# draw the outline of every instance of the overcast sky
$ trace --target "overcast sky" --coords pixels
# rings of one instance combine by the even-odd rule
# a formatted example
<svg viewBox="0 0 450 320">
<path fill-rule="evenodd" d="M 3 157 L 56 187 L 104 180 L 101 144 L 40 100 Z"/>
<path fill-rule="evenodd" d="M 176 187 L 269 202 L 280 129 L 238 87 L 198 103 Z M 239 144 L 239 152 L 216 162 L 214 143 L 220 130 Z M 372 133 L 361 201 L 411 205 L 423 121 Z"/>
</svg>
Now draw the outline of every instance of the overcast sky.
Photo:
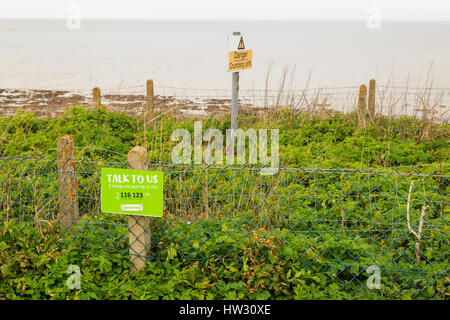
<svg viewBox="0 0 450 320">
<path fill-rule="evenodd" d="M 109 19 L 265 19 L 324 20 L 364 20 L 368 17 L 367 9 L 372 6 L 380 7 L 381 18 L 387 20 L 431 20 L 450 21 L 450 0 L 219 0 L 94 0 L 0 0 L 0 18 L 66 18 L 68 7 L 74 4 L 80 8 L 82 18 L 89 19 L 94 18 Z"/>
</svg>

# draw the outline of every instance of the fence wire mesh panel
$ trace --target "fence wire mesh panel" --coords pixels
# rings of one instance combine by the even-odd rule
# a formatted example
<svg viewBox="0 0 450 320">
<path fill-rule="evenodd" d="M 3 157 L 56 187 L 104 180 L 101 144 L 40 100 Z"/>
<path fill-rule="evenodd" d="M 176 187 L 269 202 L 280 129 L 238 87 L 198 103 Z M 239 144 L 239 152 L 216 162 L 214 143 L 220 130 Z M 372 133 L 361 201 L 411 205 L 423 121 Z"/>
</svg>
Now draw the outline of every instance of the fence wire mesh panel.
<svg viewBox="0 0 450 320">
<path fill-rule="evenodd" d="M 225 260 L 234 260 L 243 268 L 265 262 L 269 266 L 279 259 L 298 261 L 311 272 L 326 272 L 340 280 L 342 284 L 340 290 L 366 290 L 367 270 L 372 265 L 381 269 L 381 284 L 395 287 L 394 297 L 401 297 L 411 288 L 426 290 L 431 280 L 441 284 L 432 291 L 432 297 L 445 297 L 448 288 L 449 272 L 449 219 L 448 196 L 450 187 L 448 165 L 378 169 L 331 169 L 281 168 L 276 175 L 262 175 L 260 168 L 248 167 L 181 165 L 159 162 L 150 162 L 147 169 L 164 171 L 164 218 L 152 218 L 149 223 L 142 226 L 150 234 L 151 246 L 146 258 L 153 261 L 166 261 L 171 254 L 188 263 L 210 259 L 220 263 Z M 9 223 L 20 223 L 30 236 L 44 236 L 43 226 L 60 225 L 64 211 L 75 209 L 61 205 L 63 200 L 58 188 L 58 157 L 13 157 L 0 159 L 0 187 L 2 221 Z M 88 159 L 74 160 L 76 171 L 76 198 L 72 203 L 77 206 L 78 214 L 70 229 L 58 227 L 63 243 L 75 246 L 77 250 L 105 250 L 129 255 L 131 227 L 127 216 L 101 212 L 100 193 L 100 171 L 102 167 L 128 168 L 128 163 Z M 140 241 L 142 235 L 134 235 L 133 239 Z"/>
</svg>

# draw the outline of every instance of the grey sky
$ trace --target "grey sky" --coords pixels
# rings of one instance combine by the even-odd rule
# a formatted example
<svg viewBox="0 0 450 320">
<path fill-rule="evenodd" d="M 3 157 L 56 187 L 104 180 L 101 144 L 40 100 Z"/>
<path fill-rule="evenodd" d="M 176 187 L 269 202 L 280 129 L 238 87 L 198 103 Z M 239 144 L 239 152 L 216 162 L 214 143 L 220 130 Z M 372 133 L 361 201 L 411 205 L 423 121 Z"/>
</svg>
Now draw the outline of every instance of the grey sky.
<svg viewBox="0 0 450 320">
<path fill-rule="evenodd" d="M 450 0 L 444 0 L 219 0 L 87 0 L 1 0 L 0 7 L 0 18 L 66 18 L 67 8 L 71 5 L 79 6 L 82 18 L 119 19 L 261 19 L 335 20 L 365 20 L 368 14 L 367 7 L 378 6 L 381 11 L 381 18 L 387 20 L 433 20 L 450 21 Z"/>
</svg>

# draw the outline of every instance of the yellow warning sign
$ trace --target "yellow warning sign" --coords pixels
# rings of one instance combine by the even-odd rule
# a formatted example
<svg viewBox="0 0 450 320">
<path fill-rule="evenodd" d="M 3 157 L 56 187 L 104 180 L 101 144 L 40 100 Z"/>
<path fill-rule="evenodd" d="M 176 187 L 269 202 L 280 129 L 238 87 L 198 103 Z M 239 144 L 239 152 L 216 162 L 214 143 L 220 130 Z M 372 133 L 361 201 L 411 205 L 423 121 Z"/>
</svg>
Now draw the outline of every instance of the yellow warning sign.
<svg viewBox="0 0 450 320">
<path fill-rule="evenodd" d="M 245 47 L 243 40 L 243 37 L 241 35 L 240 40 L 238 47 L 238 50 L 242 50 L 246 48 Z"/>
<path fill-rule="evenodd" d="M 251 49 L 249 50 L 248 50 L 229 51 L 229 64 L 228 71 L 231 72 L 247 69 L 250 69 L 252 66 L 252 51 Z M 243 43 L 242 36 L 239 45 L 240 48 L 242 41 L 242 46 L 244 45 Z"/>
</svg>

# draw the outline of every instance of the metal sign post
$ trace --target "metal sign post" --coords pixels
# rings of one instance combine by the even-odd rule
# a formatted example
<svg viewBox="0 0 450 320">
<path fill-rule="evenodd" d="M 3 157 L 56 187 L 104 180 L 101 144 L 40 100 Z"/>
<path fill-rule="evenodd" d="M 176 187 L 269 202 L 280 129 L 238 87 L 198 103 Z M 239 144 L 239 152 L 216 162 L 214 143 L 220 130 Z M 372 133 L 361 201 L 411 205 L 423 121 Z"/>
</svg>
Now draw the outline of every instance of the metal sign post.
<svg viewBox="0 0 450 320">
<path fill-rule="evenodd" d="M 238 127 L 238 105 L 239 83 L 239 70 L 250 69 L 252 66 L 252 50 L 245 50 L 245 46 L 243 38 L 240 32 L 233 32 L 231 42 L 231 48 L 236 48 L 236 43 L 238 40 L 237 50 L 229 51 L 229 60 L 228 71 L 232 72 L 232 94 L 231 117 L 231 127 L 233 135 L 232 139 L 236 135 L 236 131 Z"/>
<path fill-rule="evenodd" d="M 239 73 L 240 72 L 236 71 L 232 73 L 232 95 L 231 116 L 231 129 L 237 130 L 237 125 L 238 105 L 239 84 Z"/>
</svg>

